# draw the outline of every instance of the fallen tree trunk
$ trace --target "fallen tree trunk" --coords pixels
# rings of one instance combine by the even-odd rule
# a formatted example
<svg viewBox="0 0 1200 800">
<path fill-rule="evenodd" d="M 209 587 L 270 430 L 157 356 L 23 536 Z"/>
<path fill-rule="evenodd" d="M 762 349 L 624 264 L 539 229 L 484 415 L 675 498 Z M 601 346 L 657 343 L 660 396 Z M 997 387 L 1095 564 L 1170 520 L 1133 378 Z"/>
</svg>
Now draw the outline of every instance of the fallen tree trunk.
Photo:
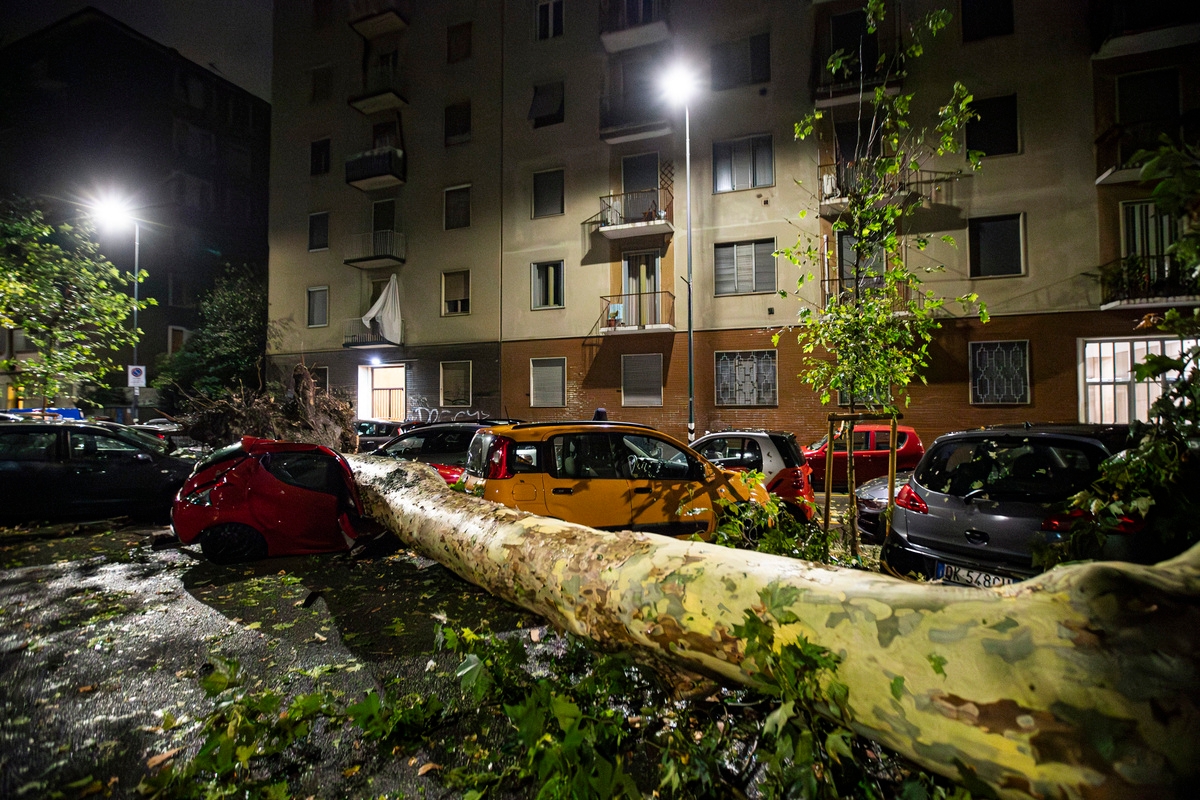
<svg viewBox="0 0 1200 800">
<path fill-rule="evenodd" d="M 370 512 L 416 550 L 502 598 L 542 615 L 555 626 L 611 648 L 635 649 L 729 682 L 753 685 L 742 665 L 742 644 L 732 631 L 747 610 L 760 605 L 759 592 L 771 586 L 796 586 L 799 598 L 789 607 L 800 621 L 778 629 L 781 641 L 801 636 L 842 656 L 838 678 L 849 686 L 850 727 L 931 770 L 978 787 L 979 780 L 1003 797 L 1140 798 L 1191 797 L 1200 767 L 1200 546 L 1169 562 L 1149 567 L 1120 563 L 1091 563 L 1059 568 L 1030 581 L 994 590 L 911 583 L 875 574 L 646 534 L 605 532 L 517 512 L 448 489 L 434 471 L 423 466 L 352 457 L 352 465 Z"/>
</svg>

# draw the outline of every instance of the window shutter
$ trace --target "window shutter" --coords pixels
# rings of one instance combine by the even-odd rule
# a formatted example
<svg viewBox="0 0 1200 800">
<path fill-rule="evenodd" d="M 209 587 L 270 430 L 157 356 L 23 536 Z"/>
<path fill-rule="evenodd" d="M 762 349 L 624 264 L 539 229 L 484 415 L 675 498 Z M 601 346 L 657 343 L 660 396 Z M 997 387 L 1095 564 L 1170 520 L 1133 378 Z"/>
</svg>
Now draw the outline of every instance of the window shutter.
<svg viewBox="0 0 1200 800">
<path fill-rule="evenodd" d="M 622 355 L 622 376 L 623 406 L 662 406 L 662 353 Z"/>
<path fill-rule="evenodd" d="M 536 358 L 531 360 L 531 407 L 565 407 L 565 380 L 566 358 Z"/>
<path fill-rule="evenodd" d="M 755 260 L 755 248 L 748 244 L 738 244 L 736 248 L 736 291 L 740 293 L 749 292 L 754 285 Z"/>
<path fill-rule="evenodd" d="M 776 286 L 774 251 L 774 241 L 756 241 L 753 246 L 754 273 L 753 292 L 770 292 L 775 290 Z"/>
<path fill-rule="evenodd" d="M 773 163 L 772 140 L 770 136 L 764 136 L 753 139 L 753 154 L 754 166 L 753 185 L 757 187 L 770 185 L 774 183 L 773 170 Z"/>
<path fill-rule="evenodd" d="M 731 149 L 732 157 L 733 189 L 746 189 L 751 187 L 751 176 L 752 164 L 750 143 L 747 139 L 732 143 Z"/>
<path fill-rule="evenodd" d="M 716 245 L 714 259 L 714 278 L 715 294 L 719 295 L 736 293 L 737 287 L 735 269 L 735 245 Z"/>
<path fill-rule="evenodd" d="M 714 148 L 714 192 L 721 192 L 730 191 L 734 188 L 733 181 L 731 147 L 729 143 L 715 143 Z"/>
</svg>

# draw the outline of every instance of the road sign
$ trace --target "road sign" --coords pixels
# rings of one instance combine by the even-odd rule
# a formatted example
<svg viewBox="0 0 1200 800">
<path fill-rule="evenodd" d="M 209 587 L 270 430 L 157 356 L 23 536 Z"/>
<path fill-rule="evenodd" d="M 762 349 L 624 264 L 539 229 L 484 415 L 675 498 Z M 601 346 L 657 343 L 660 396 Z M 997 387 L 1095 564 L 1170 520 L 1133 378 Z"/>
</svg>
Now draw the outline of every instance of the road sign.
<svg viewBox="0 0 1200 800">
<path fill-rule="evenodd" d="M 128 365 L 127 372 L 128 381 L 127 386 L 132 387 L 139 388 L 147 386 L 146 377 L 146 370 L 144 366 L 136 365 Z"/>
</svg>

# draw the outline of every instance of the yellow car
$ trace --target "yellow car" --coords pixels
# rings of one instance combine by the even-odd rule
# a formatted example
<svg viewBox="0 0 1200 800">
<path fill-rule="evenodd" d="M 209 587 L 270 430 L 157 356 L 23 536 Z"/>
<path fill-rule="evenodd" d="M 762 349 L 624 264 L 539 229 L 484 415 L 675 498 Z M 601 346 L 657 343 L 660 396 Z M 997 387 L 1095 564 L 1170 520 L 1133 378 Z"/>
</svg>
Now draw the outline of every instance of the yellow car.
<svg viewBox="0 0 1200 800">
<path fill-rule="evenodd" d="M 635 423 L 579 422 L 514 423 L 479 429 L 469 447 L 465 479 L 467 488 L 493 501 L 516 509 L 607 530 L 635 530 L 685 537 L 698 534 L 707 538 L 716 528 L 720 500 L 766 503 L 768 495 L 761 485 L 749 486 L 741 473 L 719 468 L 681 442 L 650 427 Z"/>
</svg>

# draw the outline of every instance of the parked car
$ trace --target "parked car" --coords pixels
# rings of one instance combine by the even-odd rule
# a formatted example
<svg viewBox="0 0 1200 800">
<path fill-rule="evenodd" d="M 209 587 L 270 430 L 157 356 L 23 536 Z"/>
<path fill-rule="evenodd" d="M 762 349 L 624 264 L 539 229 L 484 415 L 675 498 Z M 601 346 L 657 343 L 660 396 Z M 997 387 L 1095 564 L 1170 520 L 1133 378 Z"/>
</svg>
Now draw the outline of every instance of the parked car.
<svg viewBox="0 0 1200 800">
<path fill-rule="evenodd" d="M 359 440 L 358 453 L 370 453 L 400 434 L 422 424 L 418 422 L 408 421 L 359 419 L 354 422 Z"/>
<path fill-rule="evenodd" d="M 448 483 L 456 483 L 462 475 L 467 460 L 470 443 L 476 432 L 486 426 L 478 422 L 457 422 L 422 425 L 389 440 L 374 451 L 373 455 L 407 461 L 418 461 L 433 466 Z"/>
<path fill-rule="evenodd" d="M 713 533 L 717 523 L 717 500 L 766 502 L 767 494 L 761 486 L 752 489 L 734 472 L 716 466 L 683 443 L 646 425 L 600 421 L 513 423 L 482 428 L 471 442 L 465 478 L 468 489 L 480 491 L 484 498 L 520 510 L 607 530 L 637 530 L 680 536 Z"/>
<path fill-rule="evenodd" d="M 890 424 L 862 423 L 854 427 L 854 458 L 856 483 L 863 482 L 886 474 L 888 469 L 890 430 Z M 925 452 L 921 440 L 913 428 L 906 426 L 897 426 L 896 470 L 912 470 Z M 804 453 L 813 471 L 811 479 L 818 489 L 824 489 L 828 439 L 827 435 L 805 449 Z M 846 490 L 846 439 L 839 435 L 834 437 L 832 488 Z"/>
<path fill-rule="evenodd" d="M 703 435 L 692 443 L 692 448 L 718 467 L 738 471 L 753 470 L 763 473 L 766 490 L 779 497 L 791 513 L 799 519 L 812 519 L 815 513 L 815 496 L 809 477 L 812 471 L 793 433 L 782 431 L 733 430 Z"/>
<path fill-rule="evenodd" d="M 881 544 L 885 534 L 882 516 L 888 505 L 888 475 L 869 480 L 856 488 L 855 497 L 858 530 L 859 529 L 862 542 L 873 544 Z M 894 494 L 898 494 L 900 490 L 912 475 L 911 469 L 896 472 L 894 487 Z"/>
<path fill-rule="evenodd" d="M 314 554 L 348 549 L 358 536 L 363 511 L 356 484 L 345 457 L 324 446 L 244 437 L 240 442 L 218 450 L 194 465 L 195 469 L 179 491 L 173 507 L 172 527 L 183 544 L 199 543 L 206 558 L 219 564 L 256 560 L 269 556 Z"/>
<path fill-rule="evenodd" d="M 880 560 L 888 571 L 901 576 L 911 575 L 976 586 L 996 586 L 1024 579 L 1038 573 L 1032 562 L 1033 546 L 1039 541 L 1051 541 L 1063 536 L 1075 519 L 1068 511 L 1069 498 L 1095 481 L 1101 462 L 1128 446 L 1128 426 L 1072 425 L 1000 426 L 939 436 L 897 495 L 892 533 L 885 540 Z"/>
<path fill-rule="evenodd" d="M 69 420 L 35 421 L 0 422 L 0 522 L 9 524 L 106 518 L 125 515 L 148 519 L 167 518 L 173 497 L 191 470 L 192 463 L 169 455 L 167 444 L 124 427 Z"/>
</svg>

